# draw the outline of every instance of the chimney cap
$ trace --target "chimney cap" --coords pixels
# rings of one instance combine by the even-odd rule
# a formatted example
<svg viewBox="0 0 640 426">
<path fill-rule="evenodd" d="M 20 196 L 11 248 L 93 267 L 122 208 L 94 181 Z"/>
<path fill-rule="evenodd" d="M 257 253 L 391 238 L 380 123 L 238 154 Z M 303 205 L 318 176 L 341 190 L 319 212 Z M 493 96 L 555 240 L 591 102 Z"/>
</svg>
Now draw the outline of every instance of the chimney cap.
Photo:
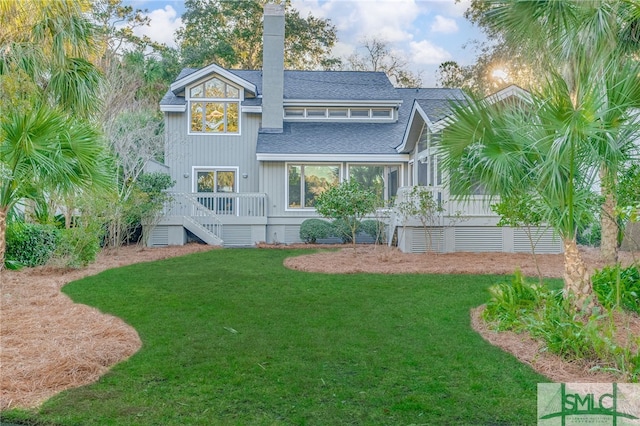
<svg viewBox="0 0 640 426">
<path fill-rule="evenodd" d="M 264 15 L 267 15 L 284 16 L 284 9 L 285 11 L 284 5 L 281 4 L 267 3 L 264 6 Z"/>
</svg>

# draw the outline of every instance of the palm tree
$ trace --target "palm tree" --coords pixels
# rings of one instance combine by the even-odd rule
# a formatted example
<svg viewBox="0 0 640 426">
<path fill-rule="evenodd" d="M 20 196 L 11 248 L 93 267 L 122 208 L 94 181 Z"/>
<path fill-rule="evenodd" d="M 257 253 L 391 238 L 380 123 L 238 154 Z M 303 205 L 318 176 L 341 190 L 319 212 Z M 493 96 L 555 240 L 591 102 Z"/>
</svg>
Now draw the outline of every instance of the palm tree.
<svg viewBox="0 0 640 426">
<path fill-rule="evenodd" d="M 617 72 L 614 64 L 620 65 L 637 60 L 633 56 L 640 48 L 640 3 L 636 0 L 552 0 L 537 2 L 520 0 L 510 2 L 492 1 L 484 14 L 485 21 L 492 30 L 502 35 L 506 43 L 513 46 L 525 46 L 524 50 L 530 52 L 532 63 L 544 64 L 543 68 L 560 77 L 569 91 L 574 108 L 579 108 L 584 99 L 585 87 L 598 88 L 604 93 L 599 93 L 601 127 L 610 126 L 603 134 L 593 136 L 592 142 L 597 145 L 600 158 L 600 178 L 603 200 L 601 212 L 602 236 L 601 252 L 604 258 L 613 264 L 617 259 L 618 225 L 615 210 L 616 177 L 620 166 L 634 154 L 635 147 L 628 143 L 629 129 L 621 128 L 617 117 L 628 113 L 625 109 L 619 109 L 620 100 L 614 96 L 629 94 L 626 90 L 619 90 L 606 82 Z M 632 108 L 638 105 L 625 99 L 624 108 Z M 630 125 L 628 121 L 623 120 L 624 126 Z M 605 93 L 612 89 L 617 93 Z"/>
<path fill-rule="evenodd" d="M 608 77 L 604 89 L 585 79 L 574 89 L 570 88 L 561 74 L 552 74 L 541 91 L 532 93 L 528 101 L 490 104 L 487 100 L 469 100 L 468 104 L 455 107 L 450 125 L 443 133 L 441 148 L 445 166 L 449 169 L 453 193 L 467 193 L 474 182 L 481 182 L 491 194 L 507 197 L 528 193 L 542 206 L 544 219 L 563 240 L 565 263 L 565 294 L 574 296 L 575 306 L 579 309 L 589 308 L 593 302 L 590 278 L 577 246 L 577 232 L 592 216 L 594 203 L 592 189 L 604 159 L 618 162 L 627 150 L 632 137 L 638 137 L 637 117 L 629 113 L 640 95 L 639 64 L 630 62 L 623 66 L 612 62 L 606 72 Z"/>
<path fill-rule="evenodd" d="M 90 120 L 98 107 L 100 75 L 88 59 L 92 53 L 92 27 L 85 14 L 89 9 L 89 3 L 81 0 L 41 0 L 37 2 L 18 2 L 11 0 L 0 0 L 0 269 L 4 266 L 6 215 L 20 200 L 44 193 L 69 193 L 91 187 L 106 187 L 110 181 L 110 174 L 101 137 Z"/>
</svg>

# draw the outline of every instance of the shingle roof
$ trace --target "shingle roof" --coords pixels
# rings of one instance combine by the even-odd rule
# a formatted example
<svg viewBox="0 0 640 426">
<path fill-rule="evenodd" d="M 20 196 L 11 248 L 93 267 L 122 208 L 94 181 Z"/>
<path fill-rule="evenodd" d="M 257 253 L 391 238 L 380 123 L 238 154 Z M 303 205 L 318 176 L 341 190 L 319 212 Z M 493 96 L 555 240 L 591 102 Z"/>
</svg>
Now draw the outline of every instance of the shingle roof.
<svg viewBox="0 0 640 426">
<path fill-rule="evenodd" d="M 394 123 L 344 123 L 326 122 L 322 123 L 284 122 L 283 133 L 259 133 L 257 152 L 264 154 L 397 154 L 394 148 L 398 139 L 397 131 L 398 126 Z"/>
<path fill-rule="evenodd" d="M 401 101 L 396 123 L 327 122 L 285 122 L 283 133 L 260 133 L 258 137 L 257 152 L 265 154 L 397 154 L 395 148 L 402 140 L 415 101 L 433 122 L 438 121 L 449 113 L 449 103 L 450 99 L 461 100 L 465 98 L 462 90 L 439 88 L 401 89 L 393 87 L 383 72 L 334 71 L 297 71 L 284 70 L 284 100 L 365 101 Z M 262 72 L 258 70 L 228 70 L 232 73 L 256 86 L 258 94 L 262 94 Z M 161 101 L 161 105 L 185 105 L 185 99 L 168 91 Z M 244 100 L 243 105 L 261 106 L 261 98 L 253 98 Z M 191 68 L 184 68 L 176 80 L 181 79 L 199 70 Z"/>
<path fill-rule="evenodd" d="M 329 71 L 285 71 L 284 88 L 284 99 L 311 99 L 334 100 L 398 100 L 397 93 L 384 73 L 380 72 Z"/>
<path fill-rule="evenodd" d="M 398 121 L 394 123 L 375 123 L 321 122 L 310 123 L 306 122 L 285 122 L 283 132 L 278 134 L 268 133 L 259 133 L 258 138 L 257 152 L 261 154 L 397 154 L 396 148 L 402 141 L 414 101 L 419 98 L 428 107 L 426 112 L 433 121 L 438 121 L 449 105 L 449 99 L 465 99 L 462 91 L 458 89 L 420 88 L 422 89 L 394 89 L 394 99 L 403 100 L 398 113 Z"/>
<path fill-rule="evenodd" d="M 384 73 L 380 72 L 334 71 L 302 71 L 284 70 L 284 100 L 398 100 L 398 94 Z M 227 70 L 231 73 L 255 85 L 259 94 L 262 94 L 262 72 L 258 70 Z M 184 104 L 180 97 L 167 93 L 161 101 L 161 105 L 169 105 Z M 179 80 L 197 71 L 197 69 L 184 68 L 175 80 Z"/>
<path fill-rule="evenodd" d="M 433 88 L 435 89 L 420 89 L 420 92 L 416 93 L 415 101 L 422 109 L 428 117 L 434 123 L 443 119 L 451 113 L 451 100 L 462 101 L 466 99 L 463 91 L 459 89 Z M 412 105 L 410 105 L 409 110 L 411 109 Z M 406 89 L 398 89 L 402 91 Z"/>
</svg>

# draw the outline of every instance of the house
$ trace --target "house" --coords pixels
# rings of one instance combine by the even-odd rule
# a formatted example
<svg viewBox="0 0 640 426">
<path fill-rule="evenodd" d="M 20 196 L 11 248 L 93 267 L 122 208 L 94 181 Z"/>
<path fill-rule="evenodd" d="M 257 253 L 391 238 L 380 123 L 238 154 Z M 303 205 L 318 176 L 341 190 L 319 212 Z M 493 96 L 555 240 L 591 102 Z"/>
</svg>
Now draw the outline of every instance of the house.
<svg viewBox="0 0 640 426">
<path fill-rule="evenodd" d="M 394 88 L 384 73 L 343 71 L 284 71 L 284 11 L 281 5 L 266 4 L 264 20 L 263 71 L 229 70 L 213 64 L 200 69 L 185 69 L 178 75 L 159 105 L 165 116 L 165 164 L 160 167 L 175 179 L 172 201 L 152 231 L 149 245 L 183 244 L 195 236 L 207 243 L 228 246 L 251 246 L 259 242 L 276 243 L 300 242 L 299 229 L 303 220 L 318 217 L 313 206 L 315 197 L 326 188 L 345 179 L 356 178 L 373 190 L 386 203 L 402 200 L 413 185 L 425 185 L 448 207 L 438 222 L 427 231 L 413 219 L 401 218 L 389 208 L 384 216 L 390 235 L 396 235 L 399 247 L 404 251 L 417 252 L 432 249 L 442 251 L 529 251 L 528 239 L 523 237 L 523 230 L 496 227 L 498 218 L 480 199 L 463 205 L 449 200 L 435 152 L 438 137 L 445 124 L 450 102 L 465 99 L 460 89 L 433 88 L 407 89 Z M 540 230 L 543 235 L 537 251 L 560 252 L 560 243 L 551 233 Z M 434 235 L 428 248 L 424 234 Z"/>
</svg>

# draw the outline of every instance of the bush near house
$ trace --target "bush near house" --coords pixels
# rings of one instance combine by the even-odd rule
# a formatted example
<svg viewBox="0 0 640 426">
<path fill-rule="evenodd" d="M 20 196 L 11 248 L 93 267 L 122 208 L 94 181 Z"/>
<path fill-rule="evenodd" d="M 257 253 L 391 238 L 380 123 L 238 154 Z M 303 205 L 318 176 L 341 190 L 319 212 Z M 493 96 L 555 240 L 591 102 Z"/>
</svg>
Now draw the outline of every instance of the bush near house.
<svg viewBox="0 0 640 426">
<path fill-rule="evenodd" d="M 337 219 L 331 222 L 320 219 L 307 219 L 301 224 L 299 236 L 306 243 L 310 243 L 315 244 L 317 240 L 335 237 L 340 238 L 344 243 L 348 243 L 352 242 L 351 227 L 341 219 Z M 379 244 L 384 242 L 385 238 L 384 232 L 385 226 L 383 222 L 371 219 L 359 221 L 356 228 L 358 232 L 363 232 L 371 237 L 375 243 Z"/>
<path fill-rule="evenodd" d="M 334 234 L 334 228 L 330 222 L 320 219 L 306 219 L 301 225 L 299 235 L 302 240 L 306 243 L 316 243 L 318 239 L 331 238 Z"/>
<path fill-rule="evenodd" d="M 357 181 L 352 179 L 341 183 L 328 189 L 320 194 L 315 201 L 315 206 L 318 213 L 324 217 L 334 219 L 334 227 L 340 231 L 339 235 L 343 240 L 343 242 L 352 242 L 355 246 L 357 233 L 360 227 L 360 221 L 367 215 L 375 211 L 379 200 L 373 192 L 361 186 Z"/>
<path fill-rule="evenodd" d="M 360 230 L 368 235 L 373 239 L 376 244 L 380 244 L 385 242 L 385 224 L 381 221 L 371 219 L 367 219 L 362 221 L 360 225 Z"/>
<path fill-rule="evenodd" d="M 333 236 L 341 239 L 344 244 L 351 243 L 353 242 L 352 226 L 354 227 L 356 235 L 360 231 L 361 227 L 361 222 L 356 220 L 352 221 L 351 225 L 342 219 L 336 219 L 331 222 L 331 225 L 334 233 Z"/>
</svg>

